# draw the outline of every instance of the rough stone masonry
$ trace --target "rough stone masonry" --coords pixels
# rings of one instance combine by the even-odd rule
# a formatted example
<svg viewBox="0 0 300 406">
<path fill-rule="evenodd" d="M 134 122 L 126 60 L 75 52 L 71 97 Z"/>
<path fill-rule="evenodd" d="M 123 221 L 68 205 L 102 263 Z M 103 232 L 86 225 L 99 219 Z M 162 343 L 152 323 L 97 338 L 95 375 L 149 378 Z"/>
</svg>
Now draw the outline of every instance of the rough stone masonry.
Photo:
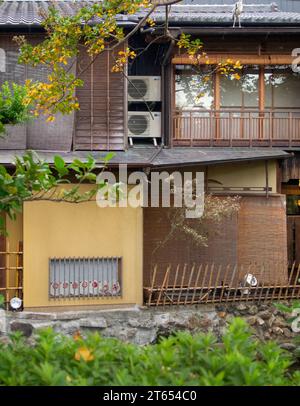
<svg viewBox="0 0 300 406">
<path fill-rule="evenodd" d="M 288 319 L 290 315 L 280 311 L 273 304 L 239 303 L 238 304 L 202 305 L 181 307 L 147 308 L 136 307 L 128 309 L 71 311 L 45 313 L 39 312 L 8 312 L 0 309 L 0 340 L 6 340 L 9 332 L 20 330 L 27 337 L 33 336 L 39 329 L 51 327 L 56 331 L 68 335 L 72 335 L 79 330 L 83 334 L 89 331 L 97 331 L 103 336 L 116 338 L 141 345 L 153 343 L 161 336 L 167 336 L 179 330 L 186 330 L 193 333 L 212 331 L 218 336 L 223 334 L 232 317 L 237 316 L 244 318 L 253 329 L 254 335 L 263 341 L 274 339 L 280 343 L 283 348 L 293 351 L 297 349 L 293 339 L 296 334 L 292 332 Z"/>
</svg>

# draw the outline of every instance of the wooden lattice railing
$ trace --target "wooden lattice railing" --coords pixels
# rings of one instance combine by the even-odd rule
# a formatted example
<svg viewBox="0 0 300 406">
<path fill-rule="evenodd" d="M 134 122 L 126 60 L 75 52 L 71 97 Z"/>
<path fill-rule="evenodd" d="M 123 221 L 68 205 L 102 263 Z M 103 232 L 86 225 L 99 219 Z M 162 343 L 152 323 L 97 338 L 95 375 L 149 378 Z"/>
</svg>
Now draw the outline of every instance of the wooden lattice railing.
<svg viewBox="0 0 300 406">
<path fill-rule="evenodd" d="M 21 242 L 19 245 L 19 249 L 15 251 L 9 249 L 9 245 L 7 242 L 6 251 L 0 251 L 0 295 L 4 296 L 5 305 L 7 309 L 9 306 L 9 302 L 12 297 L 19 297 L 21 300 L 23 297 L 23 245 Z"/>
<path fill-rule="evenodd" d="M 295 146 L 300 146 L 300 111 L 295 109 L 287 110 L 268 110 L 260 111 L 257 109 L 232 109 L 212 110 L 194 109 L 192 110 L 175 111 L 173 115 L 173 146 L 250 146 L 266 146 L 270 147 Z"/>
<path fill-rule="evenodd" d="M 149 306 L 170 305 L 180 305 L 223 302 L 285 300 L 290 299 L 300 298 L 300 264 L 293 263 L 290 267 L 288 265 L 277 263 L 279 264 L 259 265 L 254 264 L 247 266 L 225 266 L 212 264 L 193 266 L 182 265 L 162 267 L 155 266 L 151 275 L 150 286 L 144 288 L 144 303 Z"/>
</svg>

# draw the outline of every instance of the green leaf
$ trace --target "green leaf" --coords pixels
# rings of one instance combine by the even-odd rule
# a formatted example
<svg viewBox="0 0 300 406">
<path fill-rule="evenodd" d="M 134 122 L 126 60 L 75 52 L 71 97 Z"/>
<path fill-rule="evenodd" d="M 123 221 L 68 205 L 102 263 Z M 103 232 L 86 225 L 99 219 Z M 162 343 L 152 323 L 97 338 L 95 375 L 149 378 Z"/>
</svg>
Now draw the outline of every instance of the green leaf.
<svg viewBox="0 0 300 406">
<path fill-rule="evenodd" d="M 93 173 L 89 173 L 85 175 L 84 178 L 90 181 L 91 181 L 95 182 L 97 178 L 97 175 Z"/>
<path fill-rule="evenodd" d="M 103 161 L 104 159 L 104 163 L 108 163 L 116 154 L 113 152 L 108 152 L 104 158 Z"/>
<path fill-rule="evenodd" d="M 61 169 L 65 167 L 65 162 L 61 156 L 57 155 L 55 156 L 54 157 L 54 162 L 56 169 Z"/>
<path fill-rule="evenodd" d="M 69 172 L 67 168 L 66 169 L 66 164 L 62 157 L 58 155 L 57 154 L 54 158 L 54 162 L 55 168 L 56 169 L 60 176 L 65 176 Z"/>
</svg>

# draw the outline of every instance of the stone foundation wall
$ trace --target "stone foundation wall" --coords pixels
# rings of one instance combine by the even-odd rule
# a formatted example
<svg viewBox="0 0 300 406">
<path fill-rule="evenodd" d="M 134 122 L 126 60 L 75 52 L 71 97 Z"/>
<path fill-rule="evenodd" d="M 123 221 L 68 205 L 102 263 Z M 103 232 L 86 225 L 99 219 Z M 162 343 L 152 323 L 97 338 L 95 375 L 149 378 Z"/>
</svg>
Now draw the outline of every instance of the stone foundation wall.
<svg viewBox="0 0 300 406">
<path fill-rule="evenodd" d="M 205 305 L 189 307 L 155 308 L 133 308 L 127 309 L 61 312 L 54 313 L 10 312 L 0 311 L 0 331 L 4 340 L 11 331 L 21 330 L 28 337 L 32 336 L 38 330 L 42 328 L 51 327 L 56 331 L 70 336 L 79 330 L 83 336 L 88 331 L 97 331 L 105 337 L 115 337 L 122 340 L 142 345 L 156 342 L 160 336 L 167 336 L 178 330 L 187 330 L 193 333 L 213 331 L 218 337 L 223 334 L 232 317 L 237 316 L 244 318 L 249 323 L 257 337 L 264 341 L 271 339 L 275 339 L 288 349 L 294 349 L 293 339 L 295 336 L 287 320 L 291 316 L 280 311 L 271 304 L 240 303 L 227 305 Z"/>
</svg>

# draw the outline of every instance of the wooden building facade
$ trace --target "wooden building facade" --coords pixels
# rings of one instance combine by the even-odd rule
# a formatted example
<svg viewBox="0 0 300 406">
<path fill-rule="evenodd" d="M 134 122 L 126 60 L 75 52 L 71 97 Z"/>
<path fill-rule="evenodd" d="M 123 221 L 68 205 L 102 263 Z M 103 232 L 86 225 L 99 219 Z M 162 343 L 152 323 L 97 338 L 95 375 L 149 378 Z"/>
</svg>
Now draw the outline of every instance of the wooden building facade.
<svg viewBox="0 0 300 406">
<path fill-rule="evenodd" d="M 53 123 L 46 123 L 44 116 L 15 128 L 8 128 L 7 137 L 0 140 L 0 163 L 10 166 L 13 155 L 20 155 L 28 149 L 35 149 L 51 163 L 58 152 L 68 161 L 78 156 L 84 159 L 90 152 L 100 161 L 107 151 L 115 151 L 116 155 L 109 164 L 114 172 L 120 164 L 127 164 L 131 171 L 142 170 L 146 174 L 160 170 L 203 172 L 205 176 L 205 191 L 218 198 L 239 195 L 241 200 L 240 210 L 217 225 L 204 223 L 208 235 L 207 246 L 196 244 L 179 229 L 164 243 L 165 238 L 170 232 L 169 209 L 160 207 L 100 209 L 93 203 L 71 208 L 67 205 L 44 202 L 25 202 L 23 213 L 14 225 L 7 221 L 10 237 L 1 239 L 0 270 L 0 289 L 5 290 L 7 300 L 18 293 L 18 270 L 23 269 L 24 307 L 30 309 L 49 309 L 67 306 L 86 306 L 143 304 L 142 290 L 151 286 L 156 265 L 165 270 L 181 266 L 189 271 L 200 264 L 215 264 L 217 270 L 202 278 L 209 298 L 209 285 L 222 283 L 221 290 L 235 280 L 240 287 L 241 279 L 253 273 L 262 291 L 267 284 L 274 295 L 298 296 L 299 272 L 295 266 L 289 268 L 288 263 L 300 263 L 300 72 L 292 70 L 293 52 L 298 46 L 300 38 L 300 9 L 290 13 L 268 4 L 246 6 L 242 29 L 232 28 L 231 5 L 211 4 L 195 4 L 173 5 L 169 17 L 169 31 L 176 38 L 182 31 L 203 41 L 207 57 L 198 60 L 197 65 L 168 38 L 161 39 L 161 24 L 165 17 L 165 9 L 158 10 L 154 16 L 158 27 L 143 27 L 123 47 L 148 50 L 130 64 L 124 73 L 111 72 L 118 50 L 112 53 L 104 52 L 92 63 L 85 51 L 81 51 L 73 67 L 74 73 L 80 74 L 85 84 L 76 91 L 81 110 L 68 116 L 57 116 Z M 45 38 L 36 1 L 12 2 L 0 6 L 0 47 L 5 53 L 5 69 L 0 74 L 0 84 L 7 80 L 22 83 L 28 78 L 47 81 L 47 71 L 41 67 L 35 69 L 18 64 L 18 49 L 12 37 L 19 33 L 35 43 Z M 129 98 L 130 79 L 159 77 L 159 98 L 138 102 Z M 152 128 L 149 110 L 156 115 L 155 134 L 150 131 L 146 137 L 130 136 L 129 117 L 147 116 L 146 124 Z M 221 75 L 216 66 L 228 59 L 241 62 L 240 80 L 233 80 L 232 76 Z M 128 33 L 139 20 L 140 16 L 121 16 L 120 22 Z M 74 13 L 71 2 L 59 0 L 56 5 L 62 13 Z M 156 282 L 163 290 L 170 274 L 156 271 Z M 228 265 L 241 269 L 234 278 L 225 272 Z M 188 289 L 192 280 L 183 278 L 179 284 Z M 16 255 L 15 262 L 9 262 L 9 255 Z M 46 9 L 51 2 L 41 1 Z M 160 292 L 157 303 L 161 304 Z M 3 288 L 9 284 L 10 290 Z"/>
</svg>

